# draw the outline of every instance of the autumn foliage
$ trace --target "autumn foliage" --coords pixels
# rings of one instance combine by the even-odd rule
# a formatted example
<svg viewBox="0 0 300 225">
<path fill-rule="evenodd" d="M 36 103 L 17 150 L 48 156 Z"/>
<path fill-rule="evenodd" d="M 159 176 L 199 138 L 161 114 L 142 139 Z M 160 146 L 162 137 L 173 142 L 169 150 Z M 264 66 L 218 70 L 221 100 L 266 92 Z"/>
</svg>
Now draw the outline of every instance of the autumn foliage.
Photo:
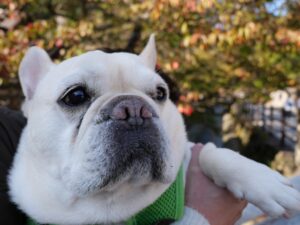
<svg viewBox="0 0 300 225">
<path fill-rule="evenodd" d="M 15 80 L 17 75 L 18 64 L 27 48 L 32 45 L 37 45 L 46 49 L 56 62 L 92 49 L 103 49 L 108 51 L 123 50 L 134 52 L 139 52 L 151 33 L 155 32 L 157 41 L 159 56 L 158 64 L 161 69 L 177 80 L 184 96 L 183 101 L 184 105 L 190 100 L 214 101 L 221 98 L 237 98 L 242 97 L 254 101 L 261 101 L 272 90 L 289 86 L 296 86 L 300 73 L 300 2 L 295 0 L 283 1 L 275 0 L 271 1 L 261 0 L 256 1 L 246 0 L 231 1 L 205 0 L 201 1 L 193 0 L 182 1 L 178 0 L 137 1 L 127 0 L 114 1 L 78 0 L 8 0 L 0 2 L 0 84 L 6 85 Z M 187 113 L 191 113 L 193 109 L 186 108 Z M 192 93 L 192 97 L 187 97 L 186 93 Z"/>
</svg>

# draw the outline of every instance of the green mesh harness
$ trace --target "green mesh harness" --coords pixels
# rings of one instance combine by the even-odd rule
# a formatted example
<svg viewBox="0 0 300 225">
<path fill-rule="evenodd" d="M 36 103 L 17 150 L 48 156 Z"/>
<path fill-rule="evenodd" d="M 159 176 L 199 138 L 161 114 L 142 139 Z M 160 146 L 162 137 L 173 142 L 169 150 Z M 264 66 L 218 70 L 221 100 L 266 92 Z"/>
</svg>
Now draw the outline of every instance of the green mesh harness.
<svg viewBox="0 0 300 225">
<path fill-rule="evenodd" d="M 184 186 L 183 167 L 181 166 L 176 179 L 168 189 L 152 204 L 135 215 L 126 222 L 124 223 L 127 225 L 151 225 L 159 223 L 161 221 L 174 221 L 178 220 L 183 217 L 184 211 Z M 40 225 L 31 219 L 28 219 L 27 225 Z"/>
</svg>

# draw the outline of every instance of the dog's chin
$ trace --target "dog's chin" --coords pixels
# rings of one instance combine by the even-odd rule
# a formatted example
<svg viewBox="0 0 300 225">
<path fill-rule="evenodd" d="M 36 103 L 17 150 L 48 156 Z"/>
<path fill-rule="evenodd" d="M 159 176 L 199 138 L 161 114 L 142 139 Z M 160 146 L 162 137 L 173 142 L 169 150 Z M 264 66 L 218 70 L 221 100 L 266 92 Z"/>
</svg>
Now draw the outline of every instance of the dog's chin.
<svg viewBox="0 0 300 225">
<path fill-rule="evenodd" d="M 168 168 L 168 142 L 160 123 L 156 120 L 151 121 L 142 127 L 130 127 L 119 122 L 109 120 L 95 125 L 89 139 L 89 148 L 85 155 L 83 166 L 79 169 L 80 173 L 74 175 L 74 170 L 70 184 L 71 188 L 79 194 L 84 195 L 107 191 L 114 191 L 124 185 L 128 185 L 136 187 L 148 185 L 152 183 L 170 183 L 173 179 Z"/>
<path fill-rule="evenodd" d="M 144 155 L 141 155 L 137 152 L 143 151 L 149 153 L 145 153 L 150 155 L 151 149 L 146 149 L 142 148 L 131 148 L 132 152 L 133 153 L 123 156 L 123 159 L 111 163 L 112 166 L 105 171 L 105 176 L 99 177 L 95 177 L 95 183 L 101 179 L 101 183 L 97 186 L 95 186 L 95 192 L 109 192 L 116 191 L 124 186 L 139 187 L 147 186 L 153 183 L 169 183 L 170 180 L 166 172 L 166 164 L 162 159 L 156 160 L 156 157 L 151 158 Z"/>
</svg>

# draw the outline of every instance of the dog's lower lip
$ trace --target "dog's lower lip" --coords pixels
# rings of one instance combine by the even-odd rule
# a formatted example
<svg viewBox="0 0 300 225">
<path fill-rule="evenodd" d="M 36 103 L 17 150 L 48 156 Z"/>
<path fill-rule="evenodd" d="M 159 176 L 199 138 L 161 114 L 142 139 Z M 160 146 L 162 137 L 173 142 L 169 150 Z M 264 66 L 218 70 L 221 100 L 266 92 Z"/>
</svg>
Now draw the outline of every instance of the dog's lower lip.
<svg viewBox="0 0 300 225">
<path fill-rule="evenodd" d="M 112 160 L 111 162 L 112 166 L 106 173 L 106 177 L 102 184 L 97 188 L 104 190 L 111 187 L 118 186 L 124 183 L 147 183 L 155 181 L 165 183 L 164 171 L 165 165 L 162 158 L 161 154 L 157 152 L 152 148 L 148 146 L 148 143 L 136 142 L 132 142 L 131 145 L 130 152 L 125 153 L 119 152 L 119 154 L 123 154 L 119 157 Z"/>
</svg>

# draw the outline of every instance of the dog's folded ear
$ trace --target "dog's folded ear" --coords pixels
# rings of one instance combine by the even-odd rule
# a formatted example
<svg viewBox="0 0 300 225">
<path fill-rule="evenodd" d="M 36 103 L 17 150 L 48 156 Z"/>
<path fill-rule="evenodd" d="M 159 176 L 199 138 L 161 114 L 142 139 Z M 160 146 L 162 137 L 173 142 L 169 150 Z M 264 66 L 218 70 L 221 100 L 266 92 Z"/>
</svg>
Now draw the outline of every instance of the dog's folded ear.
<svg viewBox="0 0 300 225">
<path fill-rule="evenodd" d="M 48 72 L 52 65 L 54 65 L 47 53 L 46 51 L 38 47 L 34 46 L 29 49 L 22 60 L 19 69 L 19 76 L 21 84 L 22 89 L 25 96 L 26 100 L 30 100 L 32 98 L 35 91 L 37 85 L 42 76 L 46 74 Z"/>
<path fill-rule="evenodd" d="M 155 70 L 156 62 L 157 58 L 156 47 L 155 40 L 155 36 L 156 35 L 152 34 L 151 35 L 147 43 L 147 44 L 143 50 L 140 54 L 139 56 L 141 57 L 143 63 L 148 67 L 153 70 Z"/>
</svg>

